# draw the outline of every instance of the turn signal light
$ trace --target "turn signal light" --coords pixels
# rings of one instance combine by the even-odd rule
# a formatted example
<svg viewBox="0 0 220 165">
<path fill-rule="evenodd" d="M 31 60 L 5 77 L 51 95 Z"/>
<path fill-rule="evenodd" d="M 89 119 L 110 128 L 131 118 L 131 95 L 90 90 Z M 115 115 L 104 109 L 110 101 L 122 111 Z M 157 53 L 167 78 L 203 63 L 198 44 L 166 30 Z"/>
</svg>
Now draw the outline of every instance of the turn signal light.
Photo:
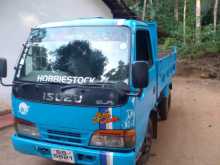
<svg viewBox="0 0 220 165">
<path fill-rule="evenodd" d="M 39 134 L 38 130 L 35 125 L 35 124 L 25 120 L 21 119 L 19 119 L 15 118 L 15 129 L 18 135 L 29 137 L 34 138 L 39 138 Z"/>
<path fill-rule="evenodd" d="M 134 129 L 130 129 L 132 130 L 99 130 L 94 133 L 91 139 L 90 144 L 90 145 L 100 147 L 120 148 L 130 148 L 134 147 L 135 143 L 136 134 Z"/>
</svg>

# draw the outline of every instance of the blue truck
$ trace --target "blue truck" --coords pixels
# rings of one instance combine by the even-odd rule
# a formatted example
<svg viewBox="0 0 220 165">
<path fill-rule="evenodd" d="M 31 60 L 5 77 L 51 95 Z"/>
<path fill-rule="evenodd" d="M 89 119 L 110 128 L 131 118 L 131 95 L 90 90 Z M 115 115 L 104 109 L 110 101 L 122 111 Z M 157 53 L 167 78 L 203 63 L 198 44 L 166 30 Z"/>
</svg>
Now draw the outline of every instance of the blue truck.
<svg viewBox="0 0 220 165">
<path fill-rule="evenodd" d="M 12 112 L 15 122 L 15 133 L 11 139 L 15 150 L 23 153 L 63 162 L 90 165 L 125 165 L 143 164 L 148 159 L 153 139 L 157 137 L 157 125 L 159 120 L 166 120 L 171 102 L 172 78 L 176 71 L 176 50 L 174 46 L 171 51 L 164 54 L 158 53 L 157 23 L 152 21 L 145 22 L 136 20 L 124 19 L 112 19 L 92 18 L 88 19 L 78 19 L 71 21 L 50 23 L 33 27 L 24 47 L 15 70 L 15 76 L 12 84 L 6 84 L 1 80 L 7 76 L 7 62 L 5 58 L 0 58 L 0 83 L 5 86 L 12 86 Z"/>
</svg>

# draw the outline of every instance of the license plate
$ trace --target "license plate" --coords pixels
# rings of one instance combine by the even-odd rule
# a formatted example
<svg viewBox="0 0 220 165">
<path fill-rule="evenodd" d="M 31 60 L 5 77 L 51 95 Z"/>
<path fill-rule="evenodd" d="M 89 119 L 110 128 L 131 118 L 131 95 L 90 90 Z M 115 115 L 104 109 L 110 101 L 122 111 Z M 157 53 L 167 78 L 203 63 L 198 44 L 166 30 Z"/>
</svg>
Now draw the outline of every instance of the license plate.
<svg viewBox="0 0 220 165">
<path fill-rule="evenodd" d="M 52 159 L 56 161 L 71 163 L 75 163 L 74 155 L 72 151 L 67 150 L 55 149 L 51 149 L 51 151 Z"/>
</svg>

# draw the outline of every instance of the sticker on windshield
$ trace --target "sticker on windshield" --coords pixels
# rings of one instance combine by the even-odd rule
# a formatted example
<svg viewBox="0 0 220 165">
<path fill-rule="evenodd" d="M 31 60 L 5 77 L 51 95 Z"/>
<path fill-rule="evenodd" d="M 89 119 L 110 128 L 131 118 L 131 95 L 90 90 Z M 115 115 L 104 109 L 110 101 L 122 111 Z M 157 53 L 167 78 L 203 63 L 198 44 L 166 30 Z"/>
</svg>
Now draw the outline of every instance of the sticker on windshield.
<svg viewBox="0 0 220 165">
<path fill-rule="evenodd" d="M 117 21 L 117 25 L 120 26 L 124 24 L 125 20 L 124 19 L 120 19 Z"/>
<path fill-rule="evenodd" d="M 47 75 L 38 75 L 37 77 L 37 81 L 40 82 L 47 82 L 58 83 L 73 84 L 79 84 L 90 83 L 94 83 L 95 79 L 95 77 L 81 77 L 67 76 Z"/>
<path fill-rule="evenodd" d="M 123 50 L 127 49 L 127 44 L 125 43 L 121 43 L 120 45 L 120 49 Z"/>
</svg>

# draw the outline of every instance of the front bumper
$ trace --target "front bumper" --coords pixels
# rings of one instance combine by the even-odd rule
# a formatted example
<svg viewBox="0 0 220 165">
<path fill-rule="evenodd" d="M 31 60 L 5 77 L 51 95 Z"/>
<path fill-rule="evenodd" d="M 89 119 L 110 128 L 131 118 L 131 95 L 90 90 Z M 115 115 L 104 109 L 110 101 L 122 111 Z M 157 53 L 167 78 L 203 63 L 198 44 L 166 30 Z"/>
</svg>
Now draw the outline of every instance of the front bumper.
<svg viewBox="0 0 220 165">
<path fill-rule="evenodd" d="M 41 157 L 49 159 L 52 159 L 50 151 L 53 148 L 60 149 L 69 150 L 73 151 L 75 159 L 75 163 L 79 164 L 90 165 L 124 165 L 122 164 L 131 165 L 135 165 L 136 155 L 135 157 L 135 152 L 124 153 L 112 152 L 103 151 L 79 147 L 68 146 L 56 144 L 45 142 L 19 137 L 17 135 L 13 135 L 11 139 L 14 147 L 16 150 L 25 154 L 35 155 Z"/>
</svg>

